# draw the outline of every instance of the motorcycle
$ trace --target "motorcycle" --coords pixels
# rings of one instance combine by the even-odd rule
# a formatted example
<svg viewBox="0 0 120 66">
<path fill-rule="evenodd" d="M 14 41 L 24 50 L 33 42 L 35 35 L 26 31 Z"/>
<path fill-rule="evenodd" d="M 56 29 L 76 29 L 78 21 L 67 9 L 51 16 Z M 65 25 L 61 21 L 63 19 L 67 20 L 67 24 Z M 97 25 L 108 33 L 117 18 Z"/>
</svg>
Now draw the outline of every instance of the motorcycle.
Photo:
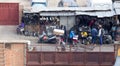
<svg viewBox="0 0 120 66">
<path fill-rule="evenodd" d="M 57 40 L 55 35 L 47 35 L 44 31 L 42 35 L 40 35 L 38 42 L 39 43 L 47 43 L 56 44 Z"/>
</svg>

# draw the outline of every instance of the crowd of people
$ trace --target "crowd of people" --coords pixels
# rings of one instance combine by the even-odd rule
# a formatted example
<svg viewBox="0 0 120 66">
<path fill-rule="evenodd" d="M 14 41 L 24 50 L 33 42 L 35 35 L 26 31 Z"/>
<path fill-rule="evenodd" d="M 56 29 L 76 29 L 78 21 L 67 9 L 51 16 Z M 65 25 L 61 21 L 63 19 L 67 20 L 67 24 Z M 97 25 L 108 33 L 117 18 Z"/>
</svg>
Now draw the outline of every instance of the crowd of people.
<svg viewBox="0 0 120 66">
<path fill-rule="evenodd" d="M 114 42 L 115 41 L 116 41 L 117 28 L 119 27 L 119 21 L 116 20 L 112 18 L 100 18 L 102 19 L 92 18 L 90 21 L 89 18 L 87 18 L 83 17 L 81 20 L 79 17 L 80 21 L 79 19 L 80 22 L 75 25 L 75 26 L 71 28 L 69 36 L 70 35 L 74 35 L 71 37 L 72 36 L 69 37 L 70 39 L 74 37 L 76 35 L 80 36 L 78 38 L 79 41 L 80 39 L 81 44 L 89 44 L 87 43 L 91 44 L 95 44 L 94 45 L 98 44 L 102 45 L 103 44 L 110 44 Z"/>
</svg>

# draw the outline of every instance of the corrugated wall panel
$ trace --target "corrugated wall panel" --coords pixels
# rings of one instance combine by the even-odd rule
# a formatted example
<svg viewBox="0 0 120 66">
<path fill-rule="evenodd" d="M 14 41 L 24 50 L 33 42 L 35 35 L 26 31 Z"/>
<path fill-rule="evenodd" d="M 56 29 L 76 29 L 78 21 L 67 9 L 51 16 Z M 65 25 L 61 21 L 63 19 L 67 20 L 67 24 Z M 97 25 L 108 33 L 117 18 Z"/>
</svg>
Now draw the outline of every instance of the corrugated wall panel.
<svg viewBox="0 0 120 66">
<path fill-rule="evenodd" d="M 43 52 L 39 51 L 41 52 L 37 51 L 28 51 L 27 54 L 27 58 L 26 56 L 27 60 L 27 65 L 25 66 L 113 66 L 115 57 L 114 52 Z"/>
<path fill-rule="evenodd" d="M 19 24 L 19 4 L 17 3 L 0 3 L 0 25 L 15 25 Z"/>
</svg>

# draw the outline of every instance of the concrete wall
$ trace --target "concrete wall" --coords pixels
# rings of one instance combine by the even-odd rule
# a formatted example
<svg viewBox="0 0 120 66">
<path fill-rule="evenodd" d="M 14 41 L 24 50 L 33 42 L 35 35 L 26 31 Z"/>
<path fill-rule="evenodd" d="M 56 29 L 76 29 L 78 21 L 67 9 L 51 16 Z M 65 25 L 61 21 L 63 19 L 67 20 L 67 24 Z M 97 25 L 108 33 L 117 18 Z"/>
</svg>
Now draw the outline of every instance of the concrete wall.
<svg viewBox="0 0 120 66">
<path fill-rule="evenodd" d="M 75 16 L 63 17 L 64 16 L 60 17 L 60 25 L 65 25 L 68 30 L 72 27 L 73 27 L 73 26 L 75 23 Z"/>
</svg>

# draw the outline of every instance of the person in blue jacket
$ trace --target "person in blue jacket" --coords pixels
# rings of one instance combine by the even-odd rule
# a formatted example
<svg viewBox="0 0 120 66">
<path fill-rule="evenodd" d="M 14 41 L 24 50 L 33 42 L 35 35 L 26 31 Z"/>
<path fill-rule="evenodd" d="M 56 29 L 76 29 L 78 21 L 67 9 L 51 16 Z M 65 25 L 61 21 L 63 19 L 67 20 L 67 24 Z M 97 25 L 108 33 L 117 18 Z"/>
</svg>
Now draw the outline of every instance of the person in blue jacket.
<svg viewBox="0 0 120 66">
<path fill-rule="evenodd" d="M 92 44 L 95 44 L 96 42 L 97 37 L 98 33 L 97 28 L 94 27 L 96 26 L 93 26 L 91 32 L 92 40 Z"/>
<path fill-rule="evenodd" d="M 70 43 L 73 44 L 73 38 L 75 35 L 74 31 L 70 31 L 69 37 L 70 39 Z"/>
</svg>

